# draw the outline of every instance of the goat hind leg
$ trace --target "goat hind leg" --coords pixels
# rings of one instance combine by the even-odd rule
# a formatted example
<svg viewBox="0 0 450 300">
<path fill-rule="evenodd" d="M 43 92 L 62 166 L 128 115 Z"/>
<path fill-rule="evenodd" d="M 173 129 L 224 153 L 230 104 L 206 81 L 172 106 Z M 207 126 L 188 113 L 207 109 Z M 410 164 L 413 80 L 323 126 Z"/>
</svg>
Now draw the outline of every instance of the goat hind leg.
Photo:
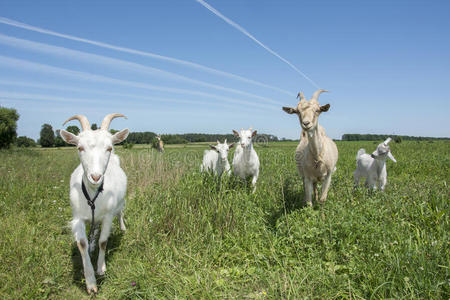
<svg viewBox="0 0 450 300">
<path fill-rule="evenodd" d="M 120 228 L 122 231 L 126 231 L 126 227 L 124 221 L 124 213 L 122 209 L 119 214 L 119 222 Z"/>
</svg>

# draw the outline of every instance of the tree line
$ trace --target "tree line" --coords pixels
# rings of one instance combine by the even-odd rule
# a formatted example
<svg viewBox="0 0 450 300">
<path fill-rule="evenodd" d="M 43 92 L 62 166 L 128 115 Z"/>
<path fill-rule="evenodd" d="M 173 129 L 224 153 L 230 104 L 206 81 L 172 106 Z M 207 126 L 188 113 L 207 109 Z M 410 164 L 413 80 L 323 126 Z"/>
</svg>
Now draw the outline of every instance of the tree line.
<svg viewBox="0 0 450 300">
<path fill-rule="evenodd" d="M 344 141 L 377 141 L 384 140 L 390 137 L 397 143 L 402 141 L 403 140 L 423 141 L 436 140 L 449 140 L 450 138 L 440 137 L 425 137 L 415 136 L 397 135 L 375 134 L 343 134 L 341 140 Z"/>
<path fill-rule="evenodd" d="M 59 130 L 54 131 L 50 124 L 43 124 L 40 133 L 40 137 L 37 142 L 31 138 L 24 136 L 17 137 L 17 122 L 20 116 L 15 109 L 11 108 L 0 107 L 0 148 L 8 148 L 13 145 L 20 147 L 34 147 L 39 144 L 43 147 L 60 147 L 71 146 L 64 142 L 59 133 Z M 228 142 L 236 141 L 236 137 L 232 134 L 184 133 L 186 134 L 162 134 L 161 138 L 165 144 L 182 144 L 202 142 L 214 143 L 218 140 L 222 143 L 226 138 Z M 373 134 L 344 134 L 341 141 L 377 141 L 384 140 L 391 136 L 397 142 L 404 140 L 414 140 L 418 141 L 431 140 L 449 140 L 450 138 L 422 137 L 399 135 Z M 157 140 L 156 138 L 157 134 L 153 132 L 148 131 L 146 132 L 131 132 L 126 140 L 123 144 L 130 147 L 135 144 L 149 144 L 156 146 Z M 277 136 L 269 134 L 258 134 L 256 138 L 257 142 L 262 143 L 279 141 Z M 80 134 L 80 130 L 76 125 L 67 126 L 66 130 L 76 135 Z M 93 123 L 91 129 L 98 129 L 97 123 Z M 111 129 L 110 131 L 113 135 L 117 130 Z"/>
</svg>

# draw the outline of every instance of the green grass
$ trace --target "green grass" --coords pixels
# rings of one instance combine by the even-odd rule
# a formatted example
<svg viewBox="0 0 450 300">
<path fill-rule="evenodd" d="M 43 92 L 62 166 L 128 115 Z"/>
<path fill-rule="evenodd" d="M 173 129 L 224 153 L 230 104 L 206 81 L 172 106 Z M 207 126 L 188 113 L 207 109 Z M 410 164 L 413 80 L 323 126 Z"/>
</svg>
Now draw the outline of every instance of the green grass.
<svg viewBox="0 0 450 300">
<path fill-rule="evenodd" d="M 449 142 L 406 142 L 390 145 L 398 164 L 388 161 L 388 184 L 385 193 L 369 193 L 362 187 L 354 191 L 352 178 L 357 150 L 362 147 L 369 151 L 375 149 L 377 142 L 338 142 L 339 160 L 326 205 L 312 209 L 303 206 L 303 187 L 294 165 L 295 143 L 276 143 L 257 148 L 261 163 L 257 192 L 252 195 L 249 187 L 233 178 L 218 181 L 198 173 L 204 147 L 195 146 L 168 147 L 162 156 L 147 147 L 137 147 L 130 150 L 117 149 L 129 181 L 125 219 L 128 229 L 125 235 L 121 233 L 116 220 L 107 250 L 107 274 L 99 280 L 99 299 L 161 298 L 174 299 L 274 299 L 333 298 L 396 299 L 448 299 L 450 295 L 449 258 Z M 0 151 L 0 298 L 45 298 L 72 299 L 89 298 L 85 290 L 80 257 L 68 226 L 71 215 L 68 192 L 70 174 L 79 162 L 74 147 L 56 150 L 18 150 Z"/>
</svg>

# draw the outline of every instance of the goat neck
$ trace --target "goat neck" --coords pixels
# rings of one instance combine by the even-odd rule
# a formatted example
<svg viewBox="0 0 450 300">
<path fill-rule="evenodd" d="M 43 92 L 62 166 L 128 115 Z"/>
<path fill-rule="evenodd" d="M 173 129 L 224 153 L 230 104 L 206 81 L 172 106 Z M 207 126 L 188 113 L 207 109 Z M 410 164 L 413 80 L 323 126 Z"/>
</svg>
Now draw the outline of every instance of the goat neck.
<svg viewBox="0 0 450 300">
<path fill-rule="evenodd" d="M 321 155 L 323 148 L 323 142 L 320 135 L 319 130 L 319 124 L 317 124 L 317 125 L 314 129 L 307 132 L 306 133 L 308 136 L 308 145 L 309 149 L 312 154 L 315 161 L 318 162 L 320 161 Z"/>
<path fill-rule="evenodd" d="M 247 147 L 243 148 L 243 152 L 244 158 L 247 162 L 249 160 L 253 149 L 253 143 L 250 143 Z"/>
</svg>

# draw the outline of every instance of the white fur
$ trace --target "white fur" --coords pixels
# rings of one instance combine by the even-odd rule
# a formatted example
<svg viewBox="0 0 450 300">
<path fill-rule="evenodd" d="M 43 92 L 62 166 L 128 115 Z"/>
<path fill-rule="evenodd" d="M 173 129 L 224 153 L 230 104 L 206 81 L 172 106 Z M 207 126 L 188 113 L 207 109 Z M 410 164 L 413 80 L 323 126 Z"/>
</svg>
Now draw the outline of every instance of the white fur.
<svg viewBox="0 0 450 300">
<path fill-rule="evenodd" d="M 234 175 L 238 176 L 243 179 L 248 177 L 252 177 L 253 193 L 256 189 L 256 184 L 259 174 L 259 170 L 260 164 L 258 156 L 256 152 L 253 147 L 252 141 L 252 137 L 256 135 L 257 131 L 252 132 L 250 127 L 250 129 L 246 130 L 241 129 L 239 133 L 233 130 L 235 136 L 239 137 L 239 143 L 236 148 L 232 162 Z"/>
<path fill-rule="evenodd" d="M 95 224 L 91 224 L 91 227 L 101 223 L 101 231 L 99 239 L 100 248 L 97 263 L 97 274 L 104 274 L 106 270 L 105 259 L 106 244 L 111 231 L 112 223 L 114 216 L 118 215 L 121 229 L 125 231 L 125 225 L 123 219 L 123 209 L 125 205 L 125 197 L 127 185 L 127 178 L 120 166 L 119 157 L 114 153 L 113 144 L 123 141 L 128 135 L 128 128 L 112 135 L 105 129 L 94 130 L 86 130 L 76 136 L 64 130 L 60 131 L 62 137 L 66 142 L 77 146 L 81 164 L 72 172 L 70 183 L 70 200 L 72 211 L 71 228 L 81 254 L 88 293 L 97 292 L 96 278 L 88 251 L 88 242 L 85 223 L 91 223 L 91 209 L 82 191 L 82 180 L 92 200 L 103 181 L 103 191 L 95 201 Z M 93 252 L 95 243 L 90 245 Z"/>
<path fill-rule="evenodd" d="M 357 167 L 354 173 L 355 186 L 359 185 L 360 179 L 363 178 L 367 178 L 365 183 L 366 187 L 376 190 L 378 185 L 380 189 L 383 192 L 387 182 L 386 159 L 388 157 L 395 162 L 397 162 L 393 156 L 390 151 L 388 144 L 391 140 L 389 137 L 386 141 L 378 145 L 376 150 L 371 154 L 373 155 L 366 154 L 365 149 L 360 149 L 357 154 L 356 159 L 356 163 Z"/>
<path fill-rule="evenodd" d="M 211 172 L 217 176 L 221 176 L 224 171 L 226 175 L 229 175 L 231 171 L 230 169 L 230 165 L 228 161 L 228 155 L 229 149 L 233 147 L 234 143 L 229 145 L 228 145 L 226 139 L 222 145 L 218 140 L 216 146 L 210 145 L 213 150 L 205 150 L 204 152 L 203 161 L 201 167 L 201 172 Z"/>
</svg>

